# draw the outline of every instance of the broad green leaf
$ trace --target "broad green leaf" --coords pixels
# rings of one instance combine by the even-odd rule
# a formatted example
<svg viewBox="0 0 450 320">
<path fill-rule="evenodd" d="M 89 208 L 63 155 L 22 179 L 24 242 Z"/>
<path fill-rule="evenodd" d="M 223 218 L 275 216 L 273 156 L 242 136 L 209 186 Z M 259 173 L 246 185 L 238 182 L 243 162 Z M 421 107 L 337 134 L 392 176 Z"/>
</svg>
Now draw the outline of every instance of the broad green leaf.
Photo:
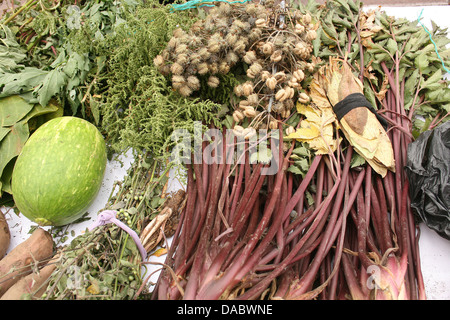
<svg viewBox="0 0 450 320">
<path fill-rule="evenodd" d="M 40 69 L 30 67 L 26 67 L 19 73 L 6 73 L 0 74 L 0 98 L 9 96 L 17 94 L 21 94 L 26 92 L 31 91 L 37 86 L 42 83 L 48 72 Z"/>
<path fill-rule="evenodd" d="M 22 119 L 33 109 L 33 105 L 28 103 L 22 98 L 16 95 L 11 96 L 0 99 L 0 125 L 3 127 L 11 126 L 13 125 Z"/>
<path fill-rule="evenodd" d="M 10 132 L 11 128 L 9 127 L 0 127 L 0 143 L 2 139 Z"/>
<path fill-rule="evenodd" d="M 294 165 L 290 165 L 287 171 L 291 172 L 292 173 L 297 175 L 301 175 L 303 177 L 305 174 L 300 168 Z"/>
<path fill-rule="evenodd" d="M 444 104 L 441 106 L 447 113 L 450 112 L 450 103 L 445 103 L 447 104 Z"/>
<path fill-rule="evenodd" d="M 442 80 L 442 71 L 443 70 L 439 69 L 425 81 L 421 84 L 421 87 L 423 88 L 427 88 L 429 89 L 437 87 L 435 86 L 438 81 Z M 441 85 L 439 84 L 438 84 L 439 86 Z"/>
<path fill-rule="evenodd" d="M 100 114 L 99 103 L 90 95 L 89 94 L 90 100 L 89 98 L 90 105 L 89 103 L 91 111 L 94 118 L 95 124 L 98 125 L 100 120 Z"/>
<path fill-rule="evenodd" d="M 428 57 L 425 53 L 421 53 L 415 58 L 414 63 L 417 68 L 422 72 L 429 66 L 429 62 Z"/>
<path fill-rule="evenodd" d="M 321 25 L 324 33 L 330 38 L 336 41 L 338 40 L 338 34 L 333 23 L 332 18 L 334 13 L 332 10 L 327 16 L 325 20 Z"/>
<path fill-rule="evenodd" d="M 270 162 L 272 158 L 272 153 L 270 149 L 265 149 L 267 150 L 260 150 L 257 152 L 253 152 L 250 157 L 250 163 L 262 163 L 266 164 L 270 163 Z"/>
<path fill-rule="evenodd" d="M 63 116 L 63 108 L 55 103 L 52 99 L 45 108 L 38 104 L 34 104 L 33 110 L 22 120 L 28 122 L 30 133 L 36 129 L 44 123 L 51 119 Z"/>
<path fill-rule="evenodd" d="M 310 151 L 307 147 L 303 146 L 299 146 L 301 147 L 296 147 L 292 152 L 292 153 L 301 157 L 309 157 L 310 155 Z"/>
<path fill-rule="evenodd" d="M 398 50 L 398 46 L 396 41 L 394 39 L 390 38 L 387 42 L 386 44 L 386 48 L 392 56 L 393 55 L 394 55 L 397 50 Z"/>
<path fill-rule="evenodd" d="M 4 46 L 9 47 L 19 47 L 19 45 L 14 34 L 11 30 L 10 28 L 3 24 L 0 25 L 4 33 L 4 35 L 5 37 L 0 39 L 1 42 Z"/>
<path fill-rule="evenodd" d="M 302 171 L 306 173 L 308 170 L 310 166 L 310 165 L 307 159 L 305 158 L 295 161 L 295 165 L 301 169 Z"/>
<path fill-rule="evenodd" d="M 414 69 L 414 72 L 408 77 L 407 78 L 405 82 L 405 94 L 412 95 L 416 92 L 417 87 L 419 80 L 419 69 Z"/>
<path fill-rule="evenodd" d="M 11 181 L 16 158 L 14 158 L 10 161 L 9 161 L 7 165 L 6 165 L 0 178 L 0 197 L 2 192 L 8 192 L 6 193 L 12 194 Z"/>
<path fill-rule="evenodd" d="M 50 102 L 46 107 L 42 106 L 38 104 L 35 104 L 30 112 L 23 119 L 23 121 L 27 122 L 31 119 L 35 117 L 38 117 L 42 115 L 58 111 L 59 109 L 58 105 L 55 104 Z"/>
<path fill-rule="evenodd" d="M 0 175 L 2 175 L 4 169 L 9 162 L 15 157 L 19 155 L 21 151 L 23 146 L 29 137 L 29 133 L 28 124 L 24 122 L 18 122 L 11 127 L 11 130 L 0 143 Z"/>
<path fill-rule="evenodd" d="M 436 103 L 448 103 L 450 100 L 450 90 L 449 88 L 442 85 L 441 85 L 439 89 L 434 90 L 430 90 L 426 92 L 426 99 L 430 101 L 432 101 Z"/>
<path fill-rule="evenodd" d="M 74 76 L 77 69 L 78 64 L 76 60 L 72 57 L 70 57 L 63 68 L 63 70 L 69 78 L 73 77 Z"/>
<path fill-rule="evenodd" d="M 352 168 L 364 165 L 366 162 L 366 161 L 362 156 L 355 152 L 352 157 L 351 162 L 351 168 Z"/>
<path fill-rule="evenodd" d="M 24 53 L 17 49 L 8 48 L 0 46 L 0 70 L 4 72 L 11 72 L 19 67 L 19 63 L 24 59 L 27 57 Z"/>
<path fill-rule="evenodd" d="M 316 31 L 317 36 L 315 37 L 317 38 L 312 41 L 314 54 L 316 56 L 320 55 L 319 54 L 320 49 L 321 51 L 321 43 L 322 33 L 322 29 L 320 26 Z"/>
<path fill-rule="evenodd" d="M 42 85 L 35 89 L 35 92 L 38 93 L 38 98 L 39 102 L 42 106 L 46 106 L 52 97 L 60 93 L 61 90 L 66 83 L 67 79 L 67 75 L 59 68 L 52 70 L 47 74 L 43 80 Z"/>
<path fill-rule="evenodd" d="M 50 66 L 51 68 L 55 68 L 59 66 L 61 64 L 66 60 L 66 51 L 62 50 L 58 55 L 57 57 Z"/>
<path fill-rule="evenodd" d="M 343 9 L 344 9 L 346 14 L 348 15 L 352 15 L 352 11 L 351 11 L 349 6 L 346 0 L 334 0 L 339 4 L 340 4 Z"/>
</svg>

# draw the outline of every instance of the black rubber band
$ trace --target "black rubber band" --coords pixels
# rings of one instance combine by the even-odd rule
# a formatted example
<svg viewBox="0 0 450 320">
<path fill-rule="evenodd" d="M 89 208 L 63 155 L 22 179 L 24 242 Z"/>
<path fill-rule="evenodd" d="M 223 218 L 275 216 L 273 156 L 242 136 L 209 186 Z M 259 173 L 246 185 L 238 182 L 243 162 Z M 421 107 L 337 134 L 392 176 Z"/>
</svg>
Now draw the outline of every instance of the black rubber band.
<svg viewBox="0 0 450 320">
<path fill-rule="evenodd" d="M 379 115 L 370 103 L 363 94 L 359 93 L 354 93 L 349 95 L 341 101 L 334 106 L 333 105 L 333 109 L 339 121 L 351 110 L 358 107 L 364 107 L 368 108 L 371 112 L 375 114 L 378 120 L 386 130 L 388 123 L 384 118 Z"/>
</svg>

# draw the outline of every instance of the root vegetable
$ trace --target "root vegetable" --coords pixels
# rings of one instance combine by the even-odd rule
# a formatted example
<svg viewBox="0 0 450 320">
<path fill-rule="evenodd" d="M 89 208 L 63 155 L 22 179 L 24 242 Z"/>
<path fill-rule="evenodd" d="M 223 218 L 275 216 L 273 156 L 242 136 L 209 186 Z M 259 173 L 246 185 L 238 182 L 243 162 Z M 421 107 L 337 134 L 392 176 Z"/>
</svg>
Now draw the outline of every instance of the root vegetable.
<svg viewBox="0 0 450 320">
<path fill-rule="evenodd" d="M 16 247 L 0 261 L 0 296 L 1 296 L 22 277 L 31 273 L 33 267 L 41 265 L 44 260 L 52 256 L 53 250 L 53 240 L 50 234 L 46 231 L 38 227 L 29 238 Z"/>
<path fill-rule="evenodd" d="M 29 298 L 26 296 L 30 294 L 30 298 L 41 298 L 46 289 L 47 285 L 47 281 L 57 266 L 56 262 L 58 259 L 59 255 L 56 255 L 41 269 L 26 276 L 22 278 L 13 285 L 1 296 L 0 300 L 20 300 L 25 298 Z"/>
<path fill-rule="evenodd" d="M 0 212 L 0 259 L 2 259 L 5 255 L 7 251 L 10 244 L 10 232 L 8 224 L 2 212 Z"/>
</svg>

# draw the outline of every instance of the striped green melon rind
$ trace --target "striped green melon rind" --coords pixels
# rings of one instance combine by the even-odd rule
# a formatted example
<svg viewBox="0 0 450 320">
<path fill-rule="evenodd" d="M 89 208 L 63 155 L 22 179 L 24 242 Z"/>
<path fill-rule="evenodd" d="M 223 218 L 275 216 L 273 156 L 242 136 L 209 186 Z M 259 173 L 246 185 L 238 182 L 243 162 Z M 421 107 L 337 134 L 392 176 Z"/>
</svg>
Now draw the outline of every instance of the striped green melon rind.
<svg viewBox="0 0 450 320">
<path fill-rule="evenodd" d="M 107 158 L 105 141 L 96 127 L 86 120 L 75 117 L 66 116 L 53 119 L 43 124 L 33 133 L 25 144 L 15 163 L 12 178 L 12 192 L 15 205 L 24 216 L 42 226 L 60 226 L 68 224 L 82 216 L 95 199 L 101 187 L 106 166 Z"/>
</svg>

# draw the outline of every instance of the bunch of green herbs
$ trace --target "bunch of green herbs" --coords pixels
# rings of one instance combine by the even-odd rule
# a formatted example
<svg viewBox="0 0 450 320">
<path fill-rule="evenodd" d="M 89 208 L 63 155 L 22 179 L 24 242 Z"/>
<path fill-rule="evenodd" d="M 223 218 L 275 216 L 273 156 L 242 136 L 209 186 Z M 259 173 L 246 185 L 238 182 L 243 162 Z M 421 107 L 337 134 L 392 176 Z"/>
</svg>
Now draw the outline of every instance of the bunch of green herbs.
<svg viewBox="0 0 450 320">
<path fill-rule="evenodd" d="M 57 2 L 42 0 L 30 0 L 24 3 L 13 12 L 9 11 L 2 17 L 1 24 L 4 31 L 10 32 L 15 36 L 18 46 L 3 42 L 1 50 L 12 52 L 15 63 L 10 70 L 0 70 L 0 97 L 19 94 L 30 103 L 38 103 L 43 106 L 47 105 L 52 98 L 57 99 L 64 108 L 66 114 L 76 115 L 91 119 L 88 97 L 89 84 L 103 66 L 105 57 L 97 57 L 92 47 L 97 43 L 102 41 L 109 34 L 114 32 L 114 28 L 124 22 L 123 16 L 125 12 L 134 10 L 139 2 L 133 0 L 119 1 L 68 1 L 62 0 Z"/>
<path fill-rule="evenodd" d="M 98 47 L 99 52 L 111 53 L 106 61 L 105 72 L 101 73 L 97 82 L 91 91 L 97 98 L 91 100 L 91 108 L 100 114 L 101 120 L 101 126 L 107 135 L 113 151 L 120 152 L 129 148 L 142 151 L 150 151 L 155 158 L 167 158 L 167 151 L 176 143 L 170 138 L 175 129 L 185 129 L 192 134 L 195 121 L 202 121 L 205 125 L 212 123 L 220 127 L 220 120 L 219 113 L 222 108 L 221 100 L 212 98 L 229 94 L 232 90 L 232 85 L 213 92 L 208 92 L 209 96 L 183 97 L 172 89 L 170 80 L 158 72 L 153 63 L 153 59 L 166 45 L 172 36 L 173 30 L 180 28 L 187 29 L 198 18 L 191 12 L 186 11 L 174 12 L 170 6 L 159 6 L 154 4 L 141 6 L 134 14 L 126 14 L 126 22 L 115 29 L 115 33 L 107 38 Z"/>
<path fill-rule="evenodd" d="M 72 240 L 69 245 L 61 250 L 56 269 L 48 280 L 47 290 L 42 299 L 60 299 L 125 300 L 138 298 L 140 294 L 145 294 L 145 290 L 141 290 L 143 274 L 145 270 L 142 266 L 142 260 L 139 250 L 131 237 L 116 225 L 112 223 L 86 231 Z M 168 178 L 166 174 L 168 169 L 163 171 L 158 162 L 154 162 L 150 157 L 138 156 L 137 159 L 128 170 L 128 174 L 123 181 L 116 182 L 105 209 L 116 210 L 116 217 L 139 234 L 146 223 L 157 215 L 165 200 L 161 195 Z"/>
</svg>

